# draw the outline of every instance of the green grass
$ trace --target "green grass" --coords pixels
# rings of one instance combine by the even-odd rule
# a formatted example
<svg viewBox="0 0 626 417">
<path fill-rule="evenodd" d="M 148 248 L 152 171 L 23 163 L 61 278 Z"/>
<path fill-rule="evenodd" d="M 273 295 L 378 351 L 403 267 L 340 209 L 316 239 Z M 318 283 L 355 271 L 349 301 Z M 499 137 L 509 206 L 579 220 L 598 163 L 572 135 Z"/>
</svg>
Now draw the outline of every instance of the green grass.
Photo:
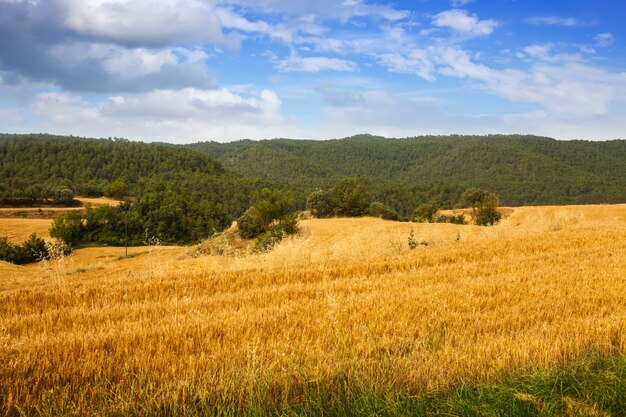
<svg viewBox="0 0 626 417">
<path fill-rule="evenodd" d="M 93 415 L 126 416 L 309 416 L 506 416 L 626 416 L 626 356 L 614 357 L 590 357 L 577 365 L 550 370 L 538 370 L 531 373 L 507 376 L 492 384 L 479 384 L 468 381 L 459 383 L 445 390 L 427 395 L 415 396 L 400 392 L 376 393 L 354 388 L 350 376 L 345 375 L 330 381 L 294 387 L 291 394 L 298 393 L 297 400 L 283 401 L 284 393 L 270 389 L 247 390 L 243 387 L 233 387 L 246 397 L 235 402 L 222 398 L 202 398 L 189 395 L 174 395 L 172 403 L 155 402 L 155 387 L 150 384 L 132 383 L 125 392 L 109 392 L 104 396 L 90 397 Z M 35 415 L 40 416 L 77 415 L 67 397 L 62 400 L 51 393 L 37 408 L 29 410 L 10 410 L 7 415 Z M 3 402 L 0 395 L 0 411 Z"/>
</svg>

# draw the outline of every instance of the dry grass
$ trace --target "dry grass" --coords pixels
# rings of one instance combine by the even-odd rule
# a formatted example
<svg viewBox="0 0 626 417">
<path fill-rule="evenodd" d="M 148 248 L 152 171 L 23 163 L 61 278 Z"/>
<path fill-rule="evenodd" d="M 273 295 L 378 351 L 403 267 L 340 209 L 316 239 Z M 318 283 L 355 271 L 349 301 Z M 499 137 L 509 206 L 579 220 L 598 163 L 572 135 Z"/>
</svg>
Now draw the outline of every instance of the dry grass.
<svg viewBox="0 0 626 417">
<path fill-rule="evenodd" d="M 77 197 L 76 199 L 83 203 L 83 205 L 87 204 L 91 204 L 92 206 L 105 205 L 109 205 L 113 207 L 118 206 L 121 202 L 121 200 L 114 199 L 106 197 L 96 197 L 92 198 L 88 197 Z"/>
<path fill-rule="evenodd" d="M 28 238 L 32 233 L 36 233 L 40 237 L 45 238 L 49 237 L 49 232 L 52 222 L 50 219 L 30 219 L 8 218 L 0 218 L 0 236 L 7 236 L 10 242 L 20 244 Z"/>
<path fill-rule="evenodd" d="M 37 407 L 83 415 L 135 411 L 137 405 L 154 409 L 199 398 L 211 406 L 230 405 L 235 410 L 247 407 L 258 395 L 277 403 L 297 401 L 304 386 L 331 387 L 348 379 L 354 387 L 382 393 L 390 391 L 423 394 L 466 378 L 489 382 L 502 373 L 574 362 L 589 348 L 608 354 L 626 354 L 626 206 L 540 207 L 517 208 L 498 226 L 487 228 L 441 224 L 409 224 L 370 219 L 309 220 L 301 222 L 303 236 L 284 241 L 268 255 L 188 257 L 189 248 L 135 249 L 142 253 L 132 258 L 117 259 L 123 249 L 84 249 L 57 265 L 16 267 L 0 264 L 0 276 L 15 278 L 0 280 L 0 400 L 3 409 Z M 430 243 L 409 251 L 406 238 L 412 227 L 418 240 Z"/>
</svg>

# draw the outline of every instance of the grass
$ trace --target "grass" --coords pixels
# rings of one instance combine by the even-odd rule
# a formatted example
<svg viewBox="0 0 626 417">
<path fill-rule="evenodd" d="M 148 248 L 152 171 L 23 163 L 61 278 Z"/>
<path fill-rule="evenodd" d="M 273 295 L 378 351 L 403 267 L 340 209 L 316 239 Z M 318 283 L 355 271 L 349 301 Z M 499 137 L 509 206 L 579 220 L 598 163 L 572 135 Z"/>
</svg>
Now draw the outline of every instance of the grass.
<svg viewBox="0 0 626 417">
<path fill-rule="evenodd" d="M 0 286 L 8 289 L 0 294 L 0 413 L 36 415 L 396 415 L 426 414 L 455 415 L 624 415 L 624 356 L 626 352 L 626 205 L 570 207 L 533 207 L 516 209 L 498 226 L 487 228 L 441 224 L 404 224 L 371 219 L 338 219 L 302 221 L 303 235 L 283 242 L 269 254 L 244 256 L 188 256 L 189 248 L 155 248 L 139 257 L 119 260 L 120 248 L 82 248 L 65 260 L 67 272 L 85 268 L 85 273 L 63 274 L 61 267 L 45 270 L 35 265 L 17 269 L 0 263 Z M 412 226 L 416 240 L 430 243 L 410 251 L 406 240 Z"/>
</svg>

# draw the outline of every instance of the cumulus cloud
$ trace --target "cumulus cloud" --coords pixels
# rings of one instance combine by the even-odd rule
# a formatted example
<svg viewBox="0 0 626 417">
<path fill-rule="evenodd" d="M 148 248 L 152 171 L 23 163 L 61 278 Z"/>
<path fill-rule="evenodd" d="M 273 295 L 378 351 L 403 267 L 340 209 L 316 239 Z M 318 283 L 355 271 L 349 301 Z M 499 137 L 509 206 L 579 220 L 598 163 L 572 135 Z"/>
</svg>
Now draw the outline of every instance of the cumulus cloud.
<svg viewBox="0 0 626 417">
<path fill-rule="evenodd" d="M 459 9 L 453 9 L 442 12 L 434 16 L 432 20 L 433 25 L 444 28 L 448 28 L 463 36 L 476 37 L 485 36 L 491 34 L 498 24 L 494 19 L 480 20 L 477 16 L 468 14 L 467 11 Z"/>
<path fill-rule="evenodd" d="M 65 26 L 83 35 L 87 35 L 99 40 L 118 43 L 122 45 L 159 47 L 184 42 L 206 42 L 222 44 L 232 47 L 238 46 L 238 37 L 231 35 L 224 35 L 221 29 L 220 21 L 215 12 L 214 1 L 203 0 L 58 0 L 64 8 Z"/>
<path fill-rule="evenodd" d="M 29 79 L 33 82 L 54 85 L 68 90 L 97 92 L 116 91 L 138 91 L 159 88 L 181 88 L 185 87 L 208 88 L 215 86 L 214 77 L 204 62 L 206 54 L 198 49 L 190 47 L 185 48 L 174 46 L 160 48 L 132 47 L 100 39 L 96 41 L 90 35 L 77 33 L 64 25 L 64 9 L 57 1 L 32 3 L 28 2 L 10 3 L 0 2 L 0 69 L 6 73 Z M 84 2 L 82 8 L 91 3 L 98 10 L 105 7 L 104 1 L 93 3 Z M 106 3 L 112 9 L 116 9 L 116 3 Z M 66 6 L 72 2 L 64 1 Z M 72 3 L 76 8 L 78 3 Z"/>
<path fill-rule="evenodd" d="M 266 90 L 244 94 L 235 92 L 227 88 L 208 90 L 187 88 L 180 90 L 157 90 L 148 92 L 111 96 L 94 103 L 86 102 L 80 95 L 58 91 L 39 94 L 28 111 L 37 118 L 39 129 L 53 133 L 89 135 L 98 137 L 119 136 L 145 140 L 162 140 L 174 142 L 188 142 L 194 140 L 253 138 L 257 139 L 287 135 L 300 136 L 304 131 L 295 127 L 281 115 L 282 103 L 274 91 Z M 0 118 L 4 115 L 0 107 Z M 16 125 L 16 132 L 21 129 Z"/>
</svg>

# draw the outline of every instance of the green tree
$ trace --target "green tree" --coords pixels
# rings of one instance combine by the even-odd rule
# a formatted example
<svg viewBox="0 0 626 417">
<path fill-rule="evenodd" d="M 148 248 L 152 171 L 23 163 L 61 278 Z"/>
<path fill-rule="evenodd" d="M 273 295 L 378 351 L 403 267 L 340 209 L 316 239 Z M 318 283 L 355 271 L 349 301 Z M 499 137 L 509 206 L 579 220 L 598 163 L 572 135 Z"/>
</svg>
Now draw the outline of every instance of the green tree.
<svg viewBox="0 0 626 417">
<path fill-rule="evenodd" d="M 237 219 L 237 223 L 239 235 L 243 238 L 250 239 L 257 237 L 265 231 L 265 225 L 263 221 L 262 217 L 259 211 L 256 207 L 252 206 L 241 216 Z"/>
<path fill-rule="evenodd" d="M 334 204 L 333 200 L 332 195 L 329 191 L 321 189 L 316 189 L 308 195 L 306 202 L 306 209 L 310 211 L 313 216 L 320 218 L 331 217 L 334 213 Z"/>
<path fill-rule="evenodd" d="M 333 187 L 332 192 L 333 200 L 335 203 L 335 214 L 339 216 L 347 216 L 356 217 L 366 215 L 368 210 L 371 199 L 371 181 L 364 177 L 358 177 L 354 178 L 345 178 L 340 181 Z"/>
<path fill-rule="evenodd" d="M 414 216 L 414 221 L 419 222 L 429 222 L 431 223 L 435 221 L 435 216 L 439 209 L 438 203 L 434 200 L 432 200 L 428 203 L 421 204 L 415 209 Z"/>
<path fill-rule="evenodd" d="M 110 197 L 121 199 L 129 195 L 129 186 L 127 182 L 124 177 L 120 177 L 103 188 L 103 192 L 105 196 Z"/>
<path fill-rule="evenodd" d="M 484 226 L 496 224 L 502 216 L 498 210 L 499 204 L 499 198 L 494 194 L 485 190 L 477 188 L 470 188 L 465 191 L 462 196 L 462 199 L 465 205 L 472 208 L 472 217 L 475 223 L 475 224 Z"/>
<path fill-rule="evenodd" d="M 368 211 L 370 216 L 378 217 L 387 220 L 399 220 L 400 216 L 395 210 L 383 203 L 379 201 L 375 201 L 370 204 Z"/>
<path fill-rule="evenodd" d="M 285 193 L 280 190 L 275 189 L 263 188 L 260 197 L 252 205 L 257 209 L 266 230 L 272 222 L 283 217 L 293 210 L 294 202 L 293 198 L 290 193 Z"/>
</svg>

